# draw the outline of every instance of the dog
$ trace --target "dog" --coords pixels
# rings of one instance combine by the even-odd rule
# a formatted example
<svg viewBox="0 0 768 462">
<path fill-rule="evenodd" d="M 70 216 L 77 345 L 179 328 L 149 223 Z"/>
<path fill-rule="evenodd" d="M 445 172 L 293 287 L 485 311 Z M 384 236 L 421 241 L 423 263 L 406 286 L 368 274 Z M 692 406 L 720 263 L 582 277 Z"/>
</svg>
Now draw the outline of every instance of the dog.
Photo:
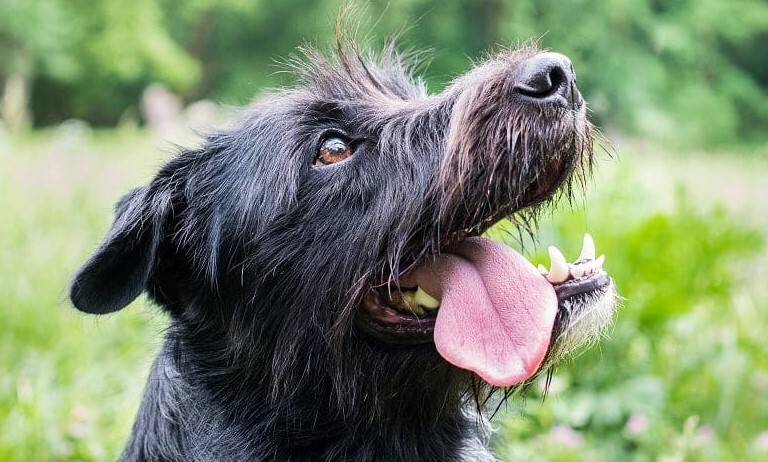
<svg viewBox="0 0 768 462">
<path fill-rule="evenodd" d="M 122 454 L 122 461 L 408 461 L 494 461 L 487 447 L 489 427 L 483 403 L 497 390 L 508 391 L 527 384 L 574 348 L 597 339 L 614 312 L 616 291 L 587 234 L 581 256 L 570 265 L 557 248 L 550 248 L 552 268 L 535 267 L 509 247 L 481 236 L 493 225 L 506 218 L 522 233 L 535 229 L 536 218 L 558 199 L 568 200 L 591 173 L 593 161 L 593 132 L 571 63 L 564 55 L 528 47 L 498 52 L 453 81 L 441 94 L 429 95 L 423 82 L 412 75 L 410 61 L 390 45 L 377 57 L 360 52 L 353 44 L 342 44 L 330 55 L 308 48 L 290 64 L 298 79 L 293 86 L 269 93 L 246 108 L 234 126 L 205 135 L 201 148 L 181 150 L 150 182 L 127 193 L 116 206 L 116 218 L 102 243 L 73 278 L 70 295 L 73 305 L 86 313 L 103 314 L 119 311 L 144 292 L 169 315 L 170 323 L 161 352 L 154 362 L 132 433 Z"/>
</svg>

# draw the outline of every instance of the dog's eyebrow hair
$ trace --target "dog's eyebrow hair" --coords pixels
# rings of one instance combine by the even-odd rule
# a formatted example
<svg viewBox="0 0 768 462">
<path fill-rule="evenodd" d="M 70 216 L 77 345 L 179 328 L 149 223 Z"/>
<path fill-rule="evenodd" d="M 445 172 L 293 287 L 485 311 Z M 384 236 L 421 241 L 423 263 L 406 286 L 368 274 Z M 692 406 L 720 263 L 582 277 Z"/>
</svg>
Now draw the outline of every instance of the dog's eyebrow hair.
<svg viewBox="0 0 768 462">
<path fill-rule="evenodd" d="M 349 121 L 349 117 L 345 113 L 344 109 L 339 105 L 335 103 L 324 101 L 320 101 L 313 104 L 306 110 L 305 115 L 311 118 L 311 121 L 319 123 L 345 123 Z"/>
<path fill-rule="evenodd" d="M 313 112 L 325 115 L 332 114 L 340 113 L 342 109 L 341 109 L 340 105 L 334 102 L 324 101 L 317 101 L 310 107 L 310 111 Z"/>
<path fill-rule="evenodd" d="M 304 116 L 309 118 L 310 123 L 314 125 L 320 138 L 328 134 L 335 132 L 351 141 L 358 142 L 369 140 L 370 136 L 360 131 L 361 125 L 355 121 L 354 109 L 350 108 L 346 110 L 336 103 L 330 102 L 318 102 L 311 106 L 304 112 Z"/>
</svg>

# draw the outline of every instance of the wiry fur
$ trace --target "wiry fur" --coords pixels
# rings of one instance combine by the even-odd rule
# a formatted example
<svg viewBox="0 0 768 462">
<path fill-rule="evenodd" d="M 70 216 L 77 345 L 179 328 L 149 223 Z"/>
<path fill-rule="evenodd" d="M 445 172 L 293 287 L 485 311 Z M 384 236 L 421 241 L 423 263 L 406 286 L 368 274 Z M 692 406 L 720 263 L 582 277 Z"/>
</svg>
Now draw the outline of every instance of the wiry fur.
<svg viewBox="0 0 768 462">
<path fill-rule="evenodd" d="M 313 50 L 294 64 L 300 82 L 293 88 L 271 93 L 247 109 L 236 127 L 210 134 L 201 149 L 182 151 L 147 185 L 130 192 L 117 207 L 117 219 L 102 245 L 81 270 L 71 287 L 74 304 L 87 312 L 102 313 L 118 310 L 144 291 L 170 314 L 171 322 L 164 346 L 154 366 L 123 461 L 491 461 L 484 422 L 475 402 L 486 389 L 469 373 L 451 366 L 436 353 L 434 345 L 396 346 L 373 339 L 357 328 L 360 301 L 370 287 L 389 282 L 420 259 L 466 236 L 480 234 L 496 220 L 514 214 L 523 222 L 534 218 L 539 207 L 567 188 L 592 155 L 589 125 L 563 108 L 524 105 L 508 97 L 520 64 L 537 50 L 504 51 L 457 80 L 440 95 L 430 96 L 391 47 L 375 62 L 343 47 L 330 59 Z M 320 168 L 312 166 L 321 139 L 330 131 L 343 133 L 355 143 L 355 154 L 343 163 Z"/>
</svg>

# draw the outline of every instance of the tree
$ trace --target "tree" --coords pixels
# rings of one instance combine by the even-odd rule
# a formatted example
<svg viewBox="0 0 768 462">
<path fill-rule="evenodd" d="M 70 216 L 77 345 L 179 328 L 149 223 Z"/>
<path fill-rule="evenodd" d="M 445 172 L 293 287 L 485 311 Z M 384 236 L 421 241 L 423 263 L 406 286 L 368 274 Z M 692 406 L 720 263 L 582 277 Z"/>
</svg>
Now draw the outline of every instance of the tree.
<svg viewBox="0 0 768 462">
<path fill-rule="evenodd" d="M 112 123 L 147 82 L 160 81 L 177 90 L 191 88 L 199 77 L 199 66 L 168 34 L 162 9 L 156 0 L 101 0 L 97 2 L 86 0 L 54 0 L 35 1 L 23 0 L 6 0 L 0 4 L 0 58 L 0 81 L 5 82 L 2 97 L 6 123 L 23 126 L 14 122 L 18 118 L 13 113 L 28 106 L 30 97 L 33 110 L 43 124 L 69 117 L 81 117 L 97 123 Z"/>
<path fill-rule="evenodd" d="M 39 71 L 63 79 L 71 77 L 76 71 L 76 62 L 67 54 L 73 44 L 68 40 L 72 32 L 72 26 L 66 20 L 66 15 L 59 0 L 51 0 L 45 4 L 38 2 L 22 0 L 6 0 L 0 3 L 0 85 L 0 117 L 11 130 L 20 130 L 28 127 L 31 120 L 28 110 L 28 102 L 32 77 Z"/>
</svg>

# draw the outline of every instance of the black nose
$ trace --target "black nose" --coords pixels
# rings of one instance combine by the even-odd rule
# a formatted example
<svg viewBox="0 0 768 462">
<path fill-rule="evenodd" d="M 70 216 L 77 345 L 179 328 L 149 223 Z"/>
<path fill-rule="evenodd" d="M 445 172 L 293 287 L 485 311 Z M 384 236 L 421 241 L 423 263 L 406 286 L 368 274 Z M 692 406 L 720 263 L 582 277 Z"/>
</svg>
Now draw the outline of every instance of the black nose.
<svg viewBox="0 0 768 462">
<path fill-rule="evenodd" d="M 575 74 L 570 60 L 565 55 L 549 52 L 538 54 L 524 62 L 513 91 L 529 101 L 537 103 L 550 103 L 571 108 L 578 108 L 582 102 L 581 96 L 575 88 Z"/>
</svg>

